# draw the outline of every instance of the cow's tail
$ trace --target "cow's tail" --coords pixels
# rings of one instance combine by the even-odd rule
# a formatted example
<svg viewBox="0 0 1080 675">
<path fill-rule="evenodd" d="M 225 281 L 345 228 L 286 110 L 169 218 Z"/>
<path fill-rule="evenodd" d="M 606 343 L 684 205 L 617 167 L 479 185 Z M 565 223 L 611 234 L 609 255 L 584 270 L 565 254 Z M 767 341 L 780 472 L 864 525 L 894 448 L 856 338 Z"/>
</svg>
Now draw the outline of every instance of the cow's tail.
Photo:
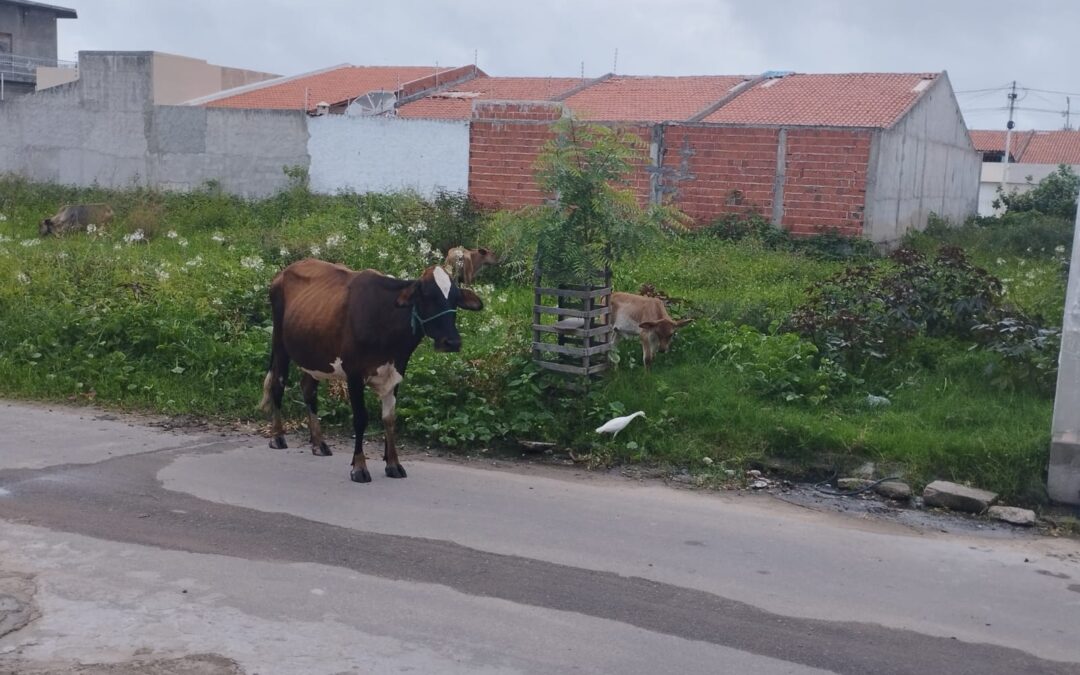
<svg viewBox="0 0 1080 675">
<path fill-rule="evenodd" d="M 263 388 L 263 396 L 260 402 L 259 407 L 265 412 L 270 413 L 272 406 L 272 398 L 273 372 L 271 368 L 267 373 L 264 379 Z"/>
</svg>

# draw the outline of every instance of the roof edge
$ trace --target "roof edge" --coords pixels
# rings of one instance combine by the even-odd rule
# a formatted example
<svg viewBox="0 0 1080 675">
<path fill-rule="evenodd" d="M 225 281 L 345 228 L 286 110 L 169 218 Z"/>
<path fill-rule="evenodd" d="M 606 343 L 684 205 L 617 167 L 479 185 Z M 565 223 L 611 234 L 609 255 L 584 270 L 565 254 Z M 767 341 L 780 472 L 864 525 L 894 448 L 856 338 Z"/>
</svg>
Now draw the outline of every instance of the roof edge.
<svg viewBox="0 0 1080 675">
<path fill-rule="evenodd" d="M 463 75 L 447 81 L 436 86 L 421 90 L 408 96 L 399 97 L 395 105 L 395 109 L 401 106 L 415 101 L 483 76 L 488 77 L 483 70 L 472 64 L 442 71 L 436 75 L 458 71 L 466 71 Z M 396 92 L 403 91 L 406 85 L 426 79 L 422 77 L 403 83 Z"/>
<path fill-rule="evenodd" d="M 921 102 L 928 96 L 930 92 L 941 86 L 942 81 L 949 82 L 949 86 L 953 101 L 959 106 L 951 87 L 951 82 L 948 77 L 947 71 L 944 70 L 934 73 L 933 82 L 922 90 L 918 92 L 918 94 L 904 109 L 896 115 L 890 123 L 880 128 L 887 130 L 893 129 L 911 113 L 917 105 Z"/>
<path fill-rule="evenodd" d="M 550 99 L 551 101 L 562 102 L 574 95 L 595 85 L 615 77 L 615 73 L 609 72 L 601 76 L 584 81 L 580 84 Z"/>
<path fill-rule="evenodd" d="M 181 105 L 195 106 L 202 105 L 223 99 L 273 86 L 283 84 L 297 79 L 314 76 L 352 66 L 353 65 L 345 63 L 295 75 L 274 78 L 233 88 L 212 94 L 185 101 Z"/>
<path fill-rule="evenodd" d="M 743 76 L 745 79 L 726 94 L 686 120 L 688 122 L 693 123 L 700 122 L 742 94 L 750 90 L 758 84 L 770 78 L 767 73 L 763 73 L 753 78 Z"/>
<path fill-rule="evenodd" d="M 59 19 L 77 19 L 77 13 L 75 9 L 57 6 L 32 0 L 0 0 L 0 3 L 12 4 L 51 12 Z"/>
</svg>

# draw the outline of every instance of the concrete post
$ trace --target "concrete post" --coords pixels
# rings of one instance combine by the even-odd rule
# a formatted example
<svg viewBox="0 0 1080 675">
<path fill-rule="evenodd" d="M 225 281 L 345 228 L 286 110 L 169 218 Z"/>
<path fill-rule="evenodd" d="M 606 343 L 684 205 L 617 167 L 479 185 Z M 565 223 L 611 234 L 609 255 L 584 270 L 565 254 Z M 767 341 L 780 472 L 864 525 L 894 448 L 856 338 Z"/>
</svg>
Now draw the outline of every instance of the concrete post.
<svg viewBox="0 0 1080 675">
<path fill-rule="evenodd" d="M 1075 227 L 1062 330 L 1062 339 L 1052 429 L 1052 441 L 1048 471 L 1048 494 L 1053 501 L 1071 504 L 1080 504 L 1080 227 Z M 1076 220 L 1080 223 L 1080 207 Z"/>
</svg>

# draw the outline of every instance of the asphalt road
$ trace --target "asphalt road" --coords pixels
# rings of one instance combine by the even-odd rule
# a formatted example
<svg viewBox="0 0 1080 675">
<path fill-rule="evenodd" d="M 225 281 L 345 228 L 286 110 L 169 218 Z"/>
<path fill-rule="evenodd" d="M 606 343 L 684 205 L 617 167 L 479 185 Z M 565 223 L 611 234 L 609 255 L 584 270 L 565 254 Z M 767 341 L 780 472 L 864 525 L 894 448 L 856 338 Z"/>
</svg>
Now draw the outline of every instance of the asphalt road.
<svg viewBox="0 0 1080 675">
<path fill-rule="evenodd" d="M 1004 532 L 959 535 L 801 508 L 766 496 L 727 496 L 529 465 L 501 471 L 410 455 L 406 480 L 385 479 L 376 460 L 371 485 L 349 483 L 347 448 L 328 458 L 313 457 L 295 435 L 288 450 L 270 450 L 263 439 L 250 436 L 169 432 L 92 411 L 0 402 L 0 666 L 0 673 L 562 673 L 1080 673 L 1080 543 Z"/>
</svg>

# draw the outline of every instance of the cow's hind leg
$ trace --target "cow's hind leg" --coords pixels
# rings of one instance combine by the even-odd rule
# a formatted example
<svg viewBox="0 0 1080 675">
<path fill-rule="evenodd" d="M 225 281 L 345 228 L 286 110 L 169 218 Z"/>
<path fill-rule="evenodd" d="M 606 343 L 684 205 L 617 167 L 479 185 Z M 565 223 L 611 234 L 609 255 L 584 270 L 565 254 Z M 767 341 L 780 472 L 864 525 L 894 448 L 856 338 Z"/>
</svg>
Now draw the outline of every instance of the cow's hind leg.
<svg viewBox="0 0 1080 675">
<path fill-rule="evenodd" d="M 275 351 L 271 359 L 271 367 L 264 379 L 261 407 L 271 413 L 271 439 L 268 446 L 274 449 L 286 449 L 287 445 L 284 434 L 282 415 L 281 411 L 289 362 L 288 356 Z"/>
<path fill-rule="evenodd" d="M 355 439 L 353 456 L 350 474 L 351 481 L 362 483 L 366 483 L 372 480 L 366 464 L 366 458 L 363 451 L 363 441 L 367 423 L 367 412 L 364 401 L 364 390 L 365 384 L 362 377 L 349 377 L 348 382 L 348 388 L 353 417 L 353 426 Z"/>
<path fill-rule="evenodd" d="M 331 456 L 332 452 L 324 441 L 320 423 L 317 412 L 318 408 L 317 396 L 318 386 L 318 381 L 308 373 L 303 374 L 300 384 L 308 414 L 310 441 L 313 454 L 319 456 Z"/>
</svg>

